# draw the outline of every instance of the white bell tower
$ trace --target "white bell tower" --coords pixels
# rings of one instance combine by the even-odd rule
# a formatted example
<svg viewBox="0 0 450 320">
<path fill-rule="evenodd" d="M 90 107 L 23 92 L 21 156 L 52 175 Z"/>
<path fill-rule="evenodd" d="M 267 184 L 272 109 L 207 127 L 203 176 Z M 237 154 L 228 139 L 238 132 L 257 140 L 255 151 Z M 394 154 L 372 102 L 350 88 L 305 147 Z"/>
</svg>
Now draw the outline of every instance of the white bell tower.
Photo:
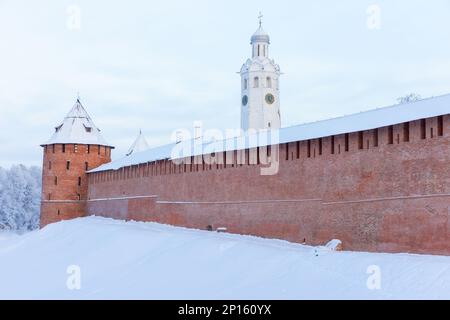
<svg viewBox="0 0 450 320">
<path fill-rule="evenodd" d="M 279 78 L 281 74 L 279 66 L 273 60 L 269 59 L 269 54 L 270 36 L 262 29 L 262 16 L 260 13 L 259 20 L 259 28 L 251 38 L 252 52 L 252 58 L 247 60 L 240 70 L 241 80 L 241 129 L 247 131 L 250 129 L 279 129 L 281 126 L 280 107 L 279 92 Z"/>
</svg>

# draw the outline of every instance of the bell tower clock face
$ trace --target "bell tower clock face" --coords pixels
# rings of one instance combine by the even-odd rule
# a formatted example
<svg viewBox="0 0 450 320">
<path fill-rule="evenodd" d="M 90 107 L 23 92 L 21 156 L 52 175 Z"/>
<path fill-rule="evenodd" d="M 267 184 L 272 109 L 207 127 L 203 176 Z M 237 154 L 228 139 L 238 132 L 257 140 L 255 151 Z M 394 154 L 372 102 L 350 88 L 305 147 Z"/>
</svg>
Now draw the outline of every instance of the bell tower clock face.
<svg viewBox="0 0 450 320">
<path fill-rule="evenodd" d="M 266 100 L 267 104 L 272 105 L 275 101 L 275 96 L 274 98 L 273 94 L 269 94 L 271 93 L 267 94 L 265 97 L 265 102 Z"/>
<path fill-rule="evenodd" d="M 248 96 L 246 95 L 245 94 L 242 98 L 242 105 L 246 106 L 248 103 Z"/>
</svg>

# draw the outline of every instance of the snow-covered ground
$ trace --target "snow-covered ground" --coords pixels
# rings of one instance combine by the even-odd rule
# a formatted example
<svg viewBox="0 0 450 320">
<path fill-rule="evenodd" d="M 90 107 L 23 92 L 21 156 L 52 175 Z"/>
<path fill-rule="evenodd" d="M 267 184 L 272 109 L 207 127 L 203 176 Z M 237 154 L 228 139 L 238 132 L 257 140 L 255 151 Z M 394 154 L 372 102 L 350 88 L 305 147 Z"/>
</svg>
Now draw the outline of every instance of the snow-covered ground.
<svg viewBox="0 0 450 320">
<path fill-rule="evenodd" d="M 0 299 L 30 298 L 83 299 L 272 299 L 436 299 L 450 299 L 450 257 L 400 254 L 387 254 L 336 252 L 275 240 L 268 240 L 252 237 L 178 228 L 150 223 L 125 222 L 95 217 L 89 217 L 51 225 L 39 231 L 34 231 L 20 236 L 4 234 L 0 236 Z"/>
</svg>

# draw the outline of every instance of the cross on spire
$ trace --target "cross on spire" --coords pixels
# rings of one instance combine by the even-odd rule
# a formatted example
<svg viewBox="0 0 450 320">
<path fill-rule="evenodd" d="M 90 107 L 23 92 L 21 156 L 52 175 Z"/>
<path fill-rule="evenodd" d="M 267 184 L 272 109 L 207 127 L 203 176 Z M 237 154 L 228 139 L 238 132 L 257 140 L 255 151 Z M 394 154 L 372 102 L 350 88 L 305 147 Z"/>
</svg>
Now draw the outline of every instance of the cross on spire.
<svg viewBox="0 0 450 320">
<path fill-rule="evenodd" d="M 259 20 L 259 26 L 261 27 L 262 26 L 262 22 L 263 14 L 261 12 L 260 10 L 258 18 Z"/>
</svg>

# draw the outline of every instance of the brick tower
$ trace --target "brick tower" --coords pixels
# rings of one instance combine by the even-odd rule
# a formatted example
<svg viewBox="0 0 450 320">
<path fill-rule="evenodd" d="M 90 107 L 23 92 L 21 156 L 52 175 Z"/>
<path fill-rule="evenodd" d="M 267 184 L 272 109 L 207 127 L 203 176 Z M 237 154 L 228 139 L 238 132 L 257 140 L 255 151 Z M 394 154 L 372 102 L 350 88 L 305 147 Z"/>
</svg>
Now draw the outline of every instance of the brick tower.
<svg viewBox="0 0 450 320">
<path fill-rule="evenodd" d="M 56 127 L 53 136 L 45 143 L 41 145 L 44 149 L 43 164 L 41 211 L 40 223 L 41 227 L 54 222 L 85 216 L 88 184 L 86 172 L 111 161 L 111 151 L 113 147 L 106 142 L 82 105 L 78 98 L 75 104 L 60 125 Z"/>
</svg>

